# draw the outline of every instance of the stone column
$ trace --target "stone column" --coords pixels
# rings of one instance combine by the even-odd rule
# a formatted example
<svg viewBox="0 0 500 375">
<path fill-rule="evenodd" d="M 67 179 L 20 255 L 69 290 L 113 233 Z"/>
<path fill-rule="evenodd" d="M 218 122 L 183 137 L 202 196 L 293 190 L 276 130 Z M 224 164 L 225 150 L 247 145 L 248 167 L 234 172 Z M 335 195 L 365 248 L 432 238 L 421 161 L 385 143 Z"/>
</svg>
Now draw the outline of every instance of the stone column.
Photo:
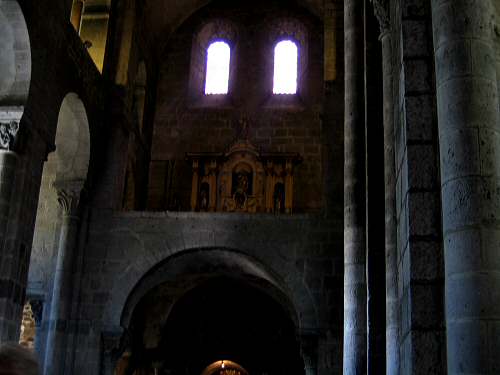
<svg viewBox="0 0 500 375">
<path fill-rule="evenodd" d="M 49 324 L 46 349 L 44 375 L 58 375 L 64 373 L 64 368 L 66 349 L 66 342 L 71 305 L 72 283 L 74 252 L 78 233 L 79 219 L 77 212 L 80 196 L 83 185 L 83 181 L 70 181 L 72 182 L 56 183 L 55 186 L 62 213 L 62 219 L 58 249 L 57 260 L 52 292 L 52 298 L 50 307 Z"/>
<path fill-rule="evenodd" d="M 0 301 L 0 342 L 7 341 L 16 340 L 16 334 L 21 321 L 21 316 L 15 316 L 14 299 L 14 285 L 8 275 L 10 274 L 10 265 L 14 262 L 13 257 L 5 246 L 9 219 L 11 212 L 12 196 L 17 165 L 18 163 L 18 157 L 16 153 L 12 151 L 17 133 L 22 112 L 8 110 L 0 113 L 0 288 L 1 292 Z"/>
<path fill-rule="evenodd" d="M 448 374 L 491 374 L 500 372 L 500 357 L 499 352 L 500 334 L 500 132 L 495 54 L 492 39 L 494 14 L 490 0 L 433 0 L 432 5 L 432 14 L 435 60 L 440 154 L 442 210 L 445 263 L 445 306 Z"/>
<path fill-rule="evenodd" d="M 301 353 L 304 363 L 305 375 L 316 375 L 318 372 L 318 338 L 316 335 L 308 334 L 302 334 L 300 341 L 301 349 Z"/>
<path fill-rule="evenodd" d="M 43 314 L 44 301 L 40 299 L 31 299 L 30 302 L 32 310 L 35 323 L 35 332 L 34 349 L 38 357 L 41 351 L 44 344 L 41 339 L 41 330 Z"/>
<path fill-rule="evenodd" d="M 399 325 L 398 302 L 397 256 L 396 240 L 397 236 L 396 213 L 396 179 L 394 147 L 394 108 L 392 86 L 393 88 L 392 51 L 392 36 L 389 16 L 390 12 L 388 0 L 372 0 L 375 14 L 379 22 L 381 34 L 380 39 L 382 46 L 383 92 L 384 147 L 385 208 L 385 247 L 386 269 L 386 371 L 387 375 L 399 374 Z"/>
<path fill-rule="evenodd" d="M 367 336 L 366 285 L 366 216 L 365 207 L 366 199 L 365 152 L 364 64 L 364 23 L 364 0 L 344 0 L 345 56 L 345 112 L 344 135 L 345 144 L 344 177 L 344 331 L 343 364 L 345 375 L 358 375 L 366 373 Z"/>
<path fill-rule="evenodd" d="M 192 163 L 192 181 L 191 202 L 191 209 L 193 212 L 197 210 L 198 205 L 198 201 L 199 181 L 199 160 L 195 159 L 194 159 Z"/>
</svg>

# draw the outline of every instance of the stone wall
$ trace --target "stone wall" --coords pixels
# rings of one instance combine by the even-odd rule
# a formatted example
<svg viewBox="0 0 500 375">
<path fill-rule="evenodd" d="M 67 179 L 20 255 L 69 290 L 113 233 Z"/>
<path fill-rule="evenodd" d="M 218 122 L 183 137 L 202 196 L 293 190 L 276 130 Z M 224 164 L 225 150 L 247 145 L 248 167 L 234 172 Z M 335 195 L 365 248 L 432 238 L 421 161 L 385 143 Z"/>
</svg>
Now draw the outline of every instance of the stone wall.
<svg viewBox="0 0 500 375">
<path fill-rule="evenodd" d="M 437 130 L 436 102 L 430 4 L 428 0 L 413 1 L 401 0 L 392 3 L 391 16 L 394 23 L 394 74 L 394 100 L 396 175 L 397 244 L 398 258 L 398 275 L 400 306 L 400 332 L 401 374 L 446 374 L 444 322 L 444 267 L 442 243 L 439 162 L 439 152 Z"/>
<path fill-rule="evenodd" d="M 265 3 L 261 8 L 241 6 L 236 15 L 232 9 L 212 7 L 201 10 L 185 22 L 166 44 L 164 51 L 160 51 L 160 67 L 152 148 L 148 204 L 149 209 L 189 209 L 189 200 L 191 188 L 191 167 L 184 161 L 186 152 L 224 152 L 239 133 L 238 120 L 244 115 L 248 115 L 250 124 L 249 137 L 263 152 L 299 152 L 305 161 L 296 169 L 295 190 L 295 207 L 300 211 L 317 211 L 324 206 L 322 155 L 323 150 L 321 112 L 323 92 L 323 51 L 321 27 L 316 19 L 292 8 L 285 12 L 274 5 Z M 188 84 L 193 67 L 191 53 L 195 51 L 192 44 L 203 19 L 226 18 L 236 24 L 237 34 L 234 44 L 235 52 L 234 82 L 230 82 L 230 92 L 227 98 L 218 99 L 207 97 L 202 100 L 194 100 Z M 300 21 L 307 31 L 307 37 L 299 50 L 299 55 L 305 52 L 306 56 L 298 58 L 305 65 L 300 68 L 298 97 L 272 97 L 273 48 L 279 34 L 272 26 L 282 18 Z"/>
<path fill-rule="evenodd" d="M 298 316 L 298 332 L 309 332 L 319 335 L 319 373 L 340 373 L 341 339 L 338 327 L 342 313 L 342 240 L 338 228 L 342 226 L 338 221 L 325 219 L 315 215 L 300 215 L 281 217 L 270 215 L 190 213 L 135 213 L 109 214 L 95 212 L 88 233 L 88 242 L 83 263 L 79 314 L 74 324 L 77 346 L 73 374 L 96 373 L 103 348 L 100 344 L 102 335 L 120 332 L 126 327 L 126 306 L 132 293 L 137 293 L 137 285 L 154 269 L 165 263 L 174 262 L 167 271 L 159 273 L 165 278 L 172 277 L 204 267 L 198 262 L 187 262 L 186 270 L 179 263 L 181 258 L 193 252 L 213 252 L 222 251 L 228 254 L 225 259 L 237 258 L 241 255 L 253 260 L 255 269 L 261 267 L 282 282 L 282 288 L 286 290 Z M 220 274 L 228 271 L 219 259 L 203 272 Z M 231 272 L 240 273 L 234 265 Z"/>
</svg>

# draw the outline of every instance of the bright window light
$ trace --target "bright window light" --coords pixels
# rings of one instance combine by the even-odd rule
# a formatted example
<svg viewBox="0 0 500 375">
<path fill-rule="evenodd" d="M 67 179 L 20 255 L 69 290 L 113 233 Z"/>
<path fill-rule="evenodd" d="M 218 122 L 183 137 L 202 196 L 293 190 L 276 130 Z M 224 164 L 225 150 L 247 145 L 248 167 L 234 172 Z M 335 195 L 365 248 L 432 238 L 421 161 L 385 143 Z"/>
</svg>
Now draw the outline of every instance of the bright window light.
<svg viewBox="0 0 500 375">
<path fill-rule="evenodd" d="M 228 44 L 221 41 L 210 43 L 207 52 L 207 63 L 205 87 L 205 95 L 216 94 L 227 94 L 228 92 L 229 69 L 230 59 L 230 48 Z"/>
<path fill-rule="evenodd" d="M 274 71 L 273 94 L 295 94 L 297 90 L 297 73 L 298 51 L 296 44 L 288 39 L 280 42 L 275 46 L 274 55 Z"/>
</svg>

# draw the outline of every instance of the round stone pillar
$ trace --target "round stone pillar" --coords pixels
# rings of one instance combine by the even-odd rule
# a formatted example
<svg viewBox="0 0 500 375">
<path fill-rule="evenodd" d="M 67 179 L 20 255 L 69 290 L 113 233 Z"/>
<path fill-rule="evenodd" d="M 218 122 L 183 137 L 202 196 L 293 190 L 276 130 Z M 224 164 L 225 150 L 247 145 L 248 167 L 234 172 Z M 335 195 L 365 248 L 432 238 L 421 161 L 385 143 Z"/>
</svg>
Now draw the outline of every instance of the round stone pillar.
<svg viewBox="0 0 500 375">
<path fill-rule="evenodd" d="M 443 229 L 445 260 L 445 284 L 447 363 L 449 374 L 497 374 L 500 370 L 500 358 L 498 351 L 500 340 L 500 130 L 499 124 L 497 80 L 495 66 L 495 53 L 492 42 L 493 24 L 493 10 L 490 0 L 433 0 L 432 5 L 432 15 L 435 57 L 439 132 Z"/>
<path fill-rule="evenodd" d="M 344 0 L 345 65 L 345 103 L 344 144 L 345 149 L 344 172 L 344 332 L 343 361 L 344 375 L 360 375 L 366 373 L 367 333 L 366 249 L 366 215 L 365 124 L 364 79 L 364 0 Z"/>
<path fill-rule="evenodd" d="M 399 324 L 398 301 L 397 256 L 396 240 L 397 236 L 396 213 L 396 181 L 394 140 L 394 106 L 392 89 L 393 85 L 392 42 L 389 4 L 388 0 L 372 0 L 375 14 L 379 22 L 381 34 L 380 39 L 382 46 L 383 92 L 384 152 L 385 207 L 385 246 L 386 268 L 386 375 L 396 375 L 400 373 L 399 362 Z"/>
<path fill-rule="evenodd" d="M 5 111 L 0 113 L 0 269 L 2 269 L 2 273 L 0 273 L 0 283 L 3 287 L 4 291 L 0 297 L 0 343 L 3 342 L 17 340 L 17 336 L 18 328 L 21 323 L 21 316 L 16 314 L 16 306 L 20 302 L 15 302 L 14 291 L 14 280 L 12 280 L 11 271 L 10 267 L 14 262 L 15 255 L 5 245 L 9 219 L 11 215 L 11 208 L 15 183 L 16 170 L 18 163 L 18 157 L 16 153 L 11 151 L 19 128 L 19 122 L 23 112 L 17 112 Z"/>
<path fill-rule="evenodd" d="M 394 144 L 394 133 L 392 83 L 392 59 L 391 36 L 388 31 L 383 31 L 381 36 L 383 59 L 383 80 L 384 124 L 384 164 L 385 192 L 385 245 L 386 267 L 386 354 L 387 374 L 399 374 L 399 326 L 398 303 L 397 257 L 396 240 L 397 236 L 396 213 L 396 188 Z"/>
<path fill-rule="evenodd" d="M 77 212 L 80 195 L 83 184 L 80 180 L 55 186 L 57 191 L 58 201 L 62 211 L 62 220 L 58 247 L 57 260 L 52 292 L 45 359 L 45 374 L 58 375 L 64 373 L 64 367 L 66 351 L 66 340 L 68 333 L 68 326 L 70 314 L 72 291 L 72 284 L 74 252 L 76 245 L 79 223 L 79 219 Z"/>
</svg>

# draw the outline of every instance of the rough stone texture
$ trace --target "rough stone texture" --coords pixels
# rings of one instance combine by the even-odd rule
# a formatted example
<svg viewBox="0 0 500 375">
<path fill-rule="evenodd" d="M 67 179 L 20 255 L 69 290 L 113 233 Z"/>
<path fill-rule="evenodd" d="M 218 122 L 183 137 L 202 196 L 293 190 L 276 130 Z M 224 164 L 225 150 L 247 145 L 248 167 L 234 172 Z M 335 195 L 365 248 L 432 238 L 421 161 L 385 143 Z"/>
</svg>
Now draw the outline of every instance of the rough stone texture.
<svg viewBox="0 0 500 375">
<path fill-rule="evenodd" d="M 322 98 L 322 72 L 323 62 L 321 38 L 312 37 L 320 31 L 316 19 L 293 7 L 284 12 L 273 3 L 259 5 L 239 5 L 238 16 L 231 16 L 235 10 L 211 8 L 203 9 L 193 15 L 174 33 L 165 49 L 157 51 L 161 57 L 158 81 L 158 89 L 151 156 L 152 161 L 149 181 L 148 208 L 154 210 L 188 210 L 190 206 L 191 180 L 191 167 L 185 160 L 186 152 L 225 152 L 240 132 L 238 121 L 244 114 L 249 117 L 249 140 L 264 152 L 298 152 L 305 159 L 295 170 L 294 212 L 305 212 L 318 211 L 324 206 L 324 195 L 322 183 L 322 152 L 320 107 Z M 210 18 L 210 12 L 215 12 L 222 19 L 229 18 L 234 26 L 222 34 L 234 35 L 233 55 L 228 97 L 223 98 L 205 97 L 199 94 L 204 88 L 205 61 L 203 49 L 196 45 L 195 40 L 212 37 L 192 37 L 205 31 L 200 26 Z M 285 36 L 291 37 L 298 41 L 299 57 L 298 96 L 272 97 L 273 52 L 275 43 Z"/>
<path fill-rule="evenodd" d="M 67 344 L 61 369 L 70 374 L 111 373 L 121 355 L 130 354 L 129 327 L 143 298 L 161 282 L 169 294 L 156 307 L 172 307 L 172 300 L 209 277 L 228 274 L 263 289 L 288 312 L 296 330 L 304 374 L 341 374 L 343 367 L 355 368 L 348 355 L 355 354 L 359 373 L 366 371 L 366 342 L 373 344 L 372 327 L 367 338 L 366 312 L 384 307 L 383 296 L 375 293 L 369 302 L 365 302 L 365 249 L 373 256 L 371 239 L 382 239 L 382 222 L 372 225 L 383 214 L 381 193 L 370 188 L 372 181 L 382 181 L 383 174 L 375 159 L 360 165 L 356 177 L 368 179 L 368 197 L 356 200 L 357 220 L 344 211 L 344 182 L 349 193 L 353 180 L 341 178 L 345 160 L 348 171 L 353 160 L 365 162 L 364 150 L 379 150 L 380 138 L 369 136 L 353 148 L 350 126 L 344 130 L 344 106 L 347 120 L 358 115 L 356 134 L 365 134 L 365 125 L 377 121 L 381 108 L 378 97 L 358 95 L 355 110 L 351 107 L 354 91 L 343 88 L 345 78 L 349 87 L 355 69 L 359 93 L 366 84 L 381 96 L 380 61 L 370 62 L 370 44 L 362 51 L 364 39 L 372 44 L 376 36 L 372 27 L 353 35 L 349 22 L 344 28 L 343 0 L 318 0 L 233 2 L 218 0 L 112 1 L 102 76 L 69 21 L 71 0 L 0 0 L 0 112 L 13 105 L 24 111 L 14 152 L 19 156 L 13 176 L 1 180 L 0 193 L 12 189 L 8 215 L 2 210 L 0 269 L 0 340 L 18 340 L 24 300 L 37 301 L 35 348 L 43 363 L 50 320 L 54 326 L 53 287 L 61 218 L 50 186 L 57 168 L 45 159 L 55 148 L 61 104 L 68 93 L 76 93 L 87 113 L 90 144 L 89 171 L 81 201 L 80 222 L 72 259 L 72 293 L 63 299 L 71 315 L 59 328 Z M 398 283 L 398 288 L 387 289 L 387 353 L 399 351 L 400 360 L 386 356 L 388 374 L 499 373 L 500 365 L 496 350 L 500 335 L 497 281 L 500 236 L 497 223 L 499 158 L 498 103 L 500 62 L 499 1 L 488 0 L 399 0 L 390 2 L 391 51 L 393 86 L 384 99 L 386 113 L 393 107 L 394 140 L 386 133 L 385 148 L 395 159 L 395 181 L 388 177 L 385 206 L 396 205 L 396 217 L 393 225 L 388 211 L 387 238 L 392 240 L 397 258 L 388 259 L 387 285 Z M 298 171 L 297 205 L 305 214 L 291 216 L 210 214 L 179 212 L 121 212 L 121 208 L 143 210 L 185 209 L 184 193 L 190 189 L 189 170 L 184 161 L 185 151 L 222 150 L 235 137 L 237 119 L 249 113 L 253 124 L 249 134 L 260 148 L 271 151 L 298 151 L 306 158 Z M 227 15 L 237 27 L 235 86 L 231 101 L 194 103 L 189 81 L 191 75 L 203 79 L 203 53 L 192 48 L 196 32 L 215 15 Z M 301 58 L 300 100 L 270 100 L 273 37 L 291 27 L 299 31 L 292 33 L 307 51 Z M 351 258 L 342 258 L 342 231 L 355 221 L 356 236 L 370 235 L 359 249 L 354 268 Z M 343 313 L 343 276 L 348 287 L 354 280 L 359 317 Z M 360 350 L 349 351 L 350 340 L 343 346 L 344 323 L 361 331 Z M 152 308 L 148 337 L 158 336 L 159 318 L 166 317 Z M 344 29 L 348 38 L 357 37 L 359 50 L 349 48 L 342 38 Z M 349 1 L 365 8 L 365 22 L 373 17 L 369 2 Z M 344 59 L 357 53 L 359 64 L 347 64 L 344 77 Z M 448 289 L 444 291 L 443 231 Z M 431 32 L 431 2 L 434 6 L 434 44 Z M 368 260 L 369 276 L 381 270 Z M 448 306 L 445 345 L 444 298 Z M 348 354 L 343 364 L 343 348 Z"/>
<path fill-rule="evenodd" d="M 402 0 L 394 3 L 391 9 L 391 17 L 394 21 L 393 63 L 396 68 L 394 75 L 395 160 L 396 164 L 396 211 L 397 219 L 398 287 L 400 331 L 400 350 L 401 356 L 399 374 L 439 374 L 447 372 L 444 349 L 443 262 L 441 242 L 440 215 L 439 176 L 436 168 L 439 158 L 437 140 L 435 108 L 436 97 L 434 90 L 432 43 L 430 24 L 430 0 Z M 423 335 L 440 350 L 427 350 L 426 341 L 420 339 Z M 427 352 L 425 356 L 416 356 L 417 353 Z M 428 270 L 430 262 L 435 272 Z"/>
<path fill-rule="evenodd" d="M 80 344 L 76 349 L 74 373 L 95 372 L 99 364 L 99 343 L 101 331 L 120 332 L 120 326 L 126 327 L 130 301 L 140 299 L 141 290 L 148 291 L 151 286 L 176 275 L 204 272 L 202 264 L 181 266 L 183 257 L 188 257 L 194 252 L 207 253 L 221 251 L 233 255 L 236 261 L 238 253 L 247 258 L 251 269 L 260 269 L 275 276 L 287 292 L 293 307 L 297 314 L 297 329 L 306 332 L 321 331 L 330 325 L 329 320 L 339 316 L 342 307 L 338 284 L 330 283 L 341 275 L 342 269 L 338 266 L 341 254 L 341 243 L 332 230 L 338 223 L 313 215 L 297 215 L 283 218 L 271 215 L 188 213 L 136 213 L 107 215 L 103 212 L 97 213 L 89 229 L 89 236 L 83 268 L 81 303 L 75 326 Z M 221 274 L 227 274 L 228 270 L 220 258 L 206 255 L 207 267 L 219 269 Z M 165 264 L 165 271 L 159 272 L 144 281 L 146 286 L 141 286 L 141 279 L 159 264 Z M 324 359 L 331 367 L 319 364 L 320 371 L 339 371 L 335 359 Z M 235 263 L 232 273 L 236 276 L 241 273 Z M 133 290 L 139 295 L 130 297 Z M 211 257 L 216 260 L 209 266 Z"/>
<path fill-rule="evenodd" d="M 500 312 L 497 301 L 500 294 L 500 282 L 498 274 L 498 247 L 493 243 L 500 228 L 497 220 L 500 197 L 498 193 L 500 164 L 496 154 L 500 129 L 497 78 L 495 66 L 493 7 L 490 1 L 441 1 L 433 1 L 432 7 L 438 102 L 439 132 L 441 160 L 444 248 L 445 252 L 445 275 L 446 327 L 448 370 L 450 374 L 463 374 L 467 373 L 492 374 L 498 371 L 498 361 L 488 354 L 496 350 L 493 342 L 488 339 L 500 321 Z"/>
</svg>

